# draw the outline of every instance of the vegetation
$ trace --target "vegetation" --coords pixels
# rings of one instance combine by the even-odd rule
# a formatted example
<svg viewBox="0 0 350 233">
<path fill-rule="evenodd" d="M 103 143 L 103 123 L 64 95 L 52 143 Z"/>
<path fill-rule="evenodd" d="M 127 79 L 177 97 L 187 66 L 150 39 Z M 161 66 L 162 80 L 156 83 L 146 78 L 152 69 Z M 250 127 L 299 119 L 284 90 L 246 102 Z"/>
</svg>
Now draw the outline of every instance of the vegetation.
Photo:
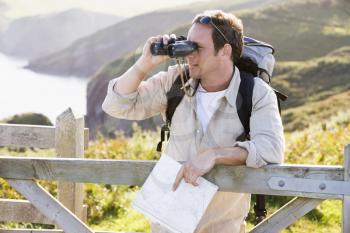
<svg viewBox="0 0 350 233">
<path fill-rule="evenodd" d="M 302 131 L 291 133 L 286 133 L 287 149 L 285 155 L 286 163 L 303 164 L 340 165 L 343 163 L 343 147 L 350 142 L 350 112 L 344 112 L 329 119 L 327 124 L 316 124 Z M 136 231 L 150 232 L 150 227 L 149 222 L 139 213 L 131 207 L 131 203 L 135 195 L 139 188 L 118 185 L 86 184 L 85 189 L 86 193 L 85 202 L 89 206 L 88 211 L 88 224 L 95 229 L 118 231 Z M 85 155 L 87 158 L 110 159 L 129 159 L 156 160 L 160 157 L 155 151 L 155 147 L 159 137 L 158 132 L 148 131 L 143 131 L 134 124 L 134 133 L 132 138 L 126 137 L 120 133 L 116 139 L 106 139 L 101 136 L 95 141 L 91 143 Z M 295 233 L 310 232 L 312 228 L 315 232 L 340 232 L 341 224 L 341 201 L 325 201 L 321 205 L 283 232 L 286 233 Z M 291 197 L 278 197 L 268 196 L 268 214 L 270 214 L 291 199 Z M 21 196 L 8 187 L 7 183 L 3 180 L 0 181 L 0 198 L 11 198 L 20 199 Z M 21 224 L 9 223 L 5 226 L 42 228 L 48 226 L 36 224 Z M 47 188 L 54 196 L 57 192 L 55 183 L 51 182 L 41 182 Z M 252 228 L 252 209 L 248 219 L 248 226 Z M 53 150 L 46 150 L 40 154 L 53 155 Z M 6 153 L 6 149 L 3 148 L 0 152 L 2 154 Z"/>
<path fill-rule="evenodd" d="M 335 115 L 347 108 L 350 96 L 348 91 L 350 87 L 349 78 L 347 74 L 350 70 L 350 47 L 343 47 L 332 52 L 328 56 L 313 59 L 302 62 L 281 62 L 277 64 L 274 76 L 272 82 L 272 86 L 281 91 L 289 96 L 286 102 L 282 104 L 282 115 L 286 131 L 299 130 L 305 128 L 311 122 L 322 120 L 326 120 L 331 116 Z"/>
<path fill-rule="evenodd" d="M 24 113 L 22 114 L 17 114 L 9 118 L 1 120 L 0 122 L 2 122 L 10 124 L 22 124 L 41 125 L 47 125 L 51 126 L 53 125 L 49 119 L 49 118 L 39 113 Z"/>
</svg>

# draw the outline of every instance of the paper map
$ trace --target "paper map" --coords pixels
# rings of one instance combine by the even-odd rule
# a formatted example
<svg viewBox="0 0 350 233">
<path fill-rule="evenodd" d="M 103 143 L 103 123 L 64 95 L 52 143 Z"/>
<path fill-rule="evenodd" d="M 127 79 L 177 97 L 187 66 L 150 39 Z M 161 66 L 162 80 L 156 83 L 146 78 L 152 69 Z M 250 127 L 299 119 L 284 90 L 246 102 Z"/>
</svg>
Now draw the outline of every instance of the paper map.
<svg viewBox="0 0 350 233">
<path fill-rule="evenodd" d="M 177 174 L 181 167 L 181 164 L 165 154 L 163 154 L 148 177 L 135 199 L 132 206 L 151 220 L 151 221 L 156 222 L 167 228 L 172 232 L 187 233 L 192 233 L 195 229 L 218 188 L 217 186 L 201 177 L 199 177 L 198 182 L 199 186 L 194 186 L 185 182 L 182 180 L 179 186 L 175 192 L 172 191 L 172 186 L 175 180 Z"/>
</svg>

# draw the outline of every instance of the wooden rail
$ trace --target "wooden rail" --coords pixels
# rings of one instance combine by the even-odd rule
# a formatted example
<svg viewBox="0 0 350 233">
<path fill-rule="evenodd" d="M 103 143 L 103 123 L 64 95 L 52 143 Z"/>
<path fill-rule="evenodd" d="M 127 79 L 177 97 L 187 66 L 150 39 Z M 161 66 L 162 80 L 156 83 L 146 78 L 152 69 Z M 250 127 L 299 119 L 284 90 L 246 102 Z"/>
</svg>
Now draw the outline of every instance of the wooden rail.
<svg viewBox="0 0 350 233">
<path fill-rule="evenodd" d="M 7 124 L 0 124 L 0 146 L 23 147 L 32 147 L 44 149 L 55 148 L 55 142 L 56 126 L 45 126 L 29 125 Z M 89 129 L 85 127 L 84 132 L 84 147 L 86 148 L 88 147 L 89 133 Z"/>
<path fill-rule="evenodd" d="M 38 158 L 16 157 L 9 157 L 1 156 L 0 161 L 0 177 L 8 179 L 28 179 L 51 180 L 90 183 L 137 185 L 141 186 L 144 182 L 157 161 L 141 161 L 84 159 Z M 204 177 L 218 185 L 220 191 L 245 192 L 249 193 L 288 196 L 296 196 L 329 199 L 343 199 L 343 195 L 339 193 L 333 193 L 334 190 L 305 191 L 285 190 L 277 190 L 270 187 L 268 181 L 275 177 L 292 178 L 297 177 L 309 181 L 322 182 L 343 181 L 344 177 L 344 168 L 337 166 L 327 166 L 283 165 L 268 165 L 263 168 L 250 168 L 243 166 L 231 167 L 233 166 L 217 166 L 208 174 Z"/>
</svg>

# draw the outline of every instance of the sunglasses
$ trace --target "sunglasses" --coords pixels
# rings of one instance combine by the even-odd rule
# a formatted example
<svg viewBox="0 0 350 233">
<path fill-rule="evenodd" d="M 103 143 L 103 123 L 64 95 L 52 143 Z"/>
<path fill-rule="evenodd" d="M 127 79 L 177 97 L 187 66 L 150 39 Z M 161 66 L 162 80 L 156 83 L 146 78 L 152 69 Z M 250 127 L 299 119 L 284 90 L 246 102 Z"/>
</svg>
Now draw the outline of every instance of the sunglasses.
<svg viewBox="0 0 350 233">
<path fill-rule="evenodd" d="M 229 40 L 227 38 L 224 34 L 213 22 L 211 17 L 209 16 L 203 16 L 199 21 L 200 23 L 205 25 L 209 25 L 209 24 L 213 26 L 217 32 L 221 33 L 220 34 L 225 40 L 228 44 L 230 44 Z"/>
</svg>

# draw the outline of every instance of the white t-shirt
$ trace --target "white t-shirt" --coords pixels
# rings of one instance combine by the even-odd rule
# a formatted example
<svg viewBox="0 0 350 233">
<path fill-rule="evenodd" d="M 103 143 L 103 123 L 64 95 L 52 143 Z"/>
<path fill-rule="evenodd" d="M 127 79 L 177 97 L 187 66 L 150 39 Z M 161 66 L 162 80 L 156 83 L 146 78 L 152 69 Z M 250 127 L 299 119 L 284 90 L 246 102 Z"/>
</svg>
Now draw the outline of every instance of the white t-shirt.
<svg viewBox="0 0 350 233">
<path fill-rule="evenodd" d="M 227 90 L 224 90 L 216 92 L 208 92 L 199 84 L 198 88 L 196 92 L 197 109 L 197 116 L 201 124 L 203 130 L 205 133 L 208 124 L 215 111 L 216 111 L 219 106 L 219 101 L 224 95 L 226 91 Z"/>
</svg>

